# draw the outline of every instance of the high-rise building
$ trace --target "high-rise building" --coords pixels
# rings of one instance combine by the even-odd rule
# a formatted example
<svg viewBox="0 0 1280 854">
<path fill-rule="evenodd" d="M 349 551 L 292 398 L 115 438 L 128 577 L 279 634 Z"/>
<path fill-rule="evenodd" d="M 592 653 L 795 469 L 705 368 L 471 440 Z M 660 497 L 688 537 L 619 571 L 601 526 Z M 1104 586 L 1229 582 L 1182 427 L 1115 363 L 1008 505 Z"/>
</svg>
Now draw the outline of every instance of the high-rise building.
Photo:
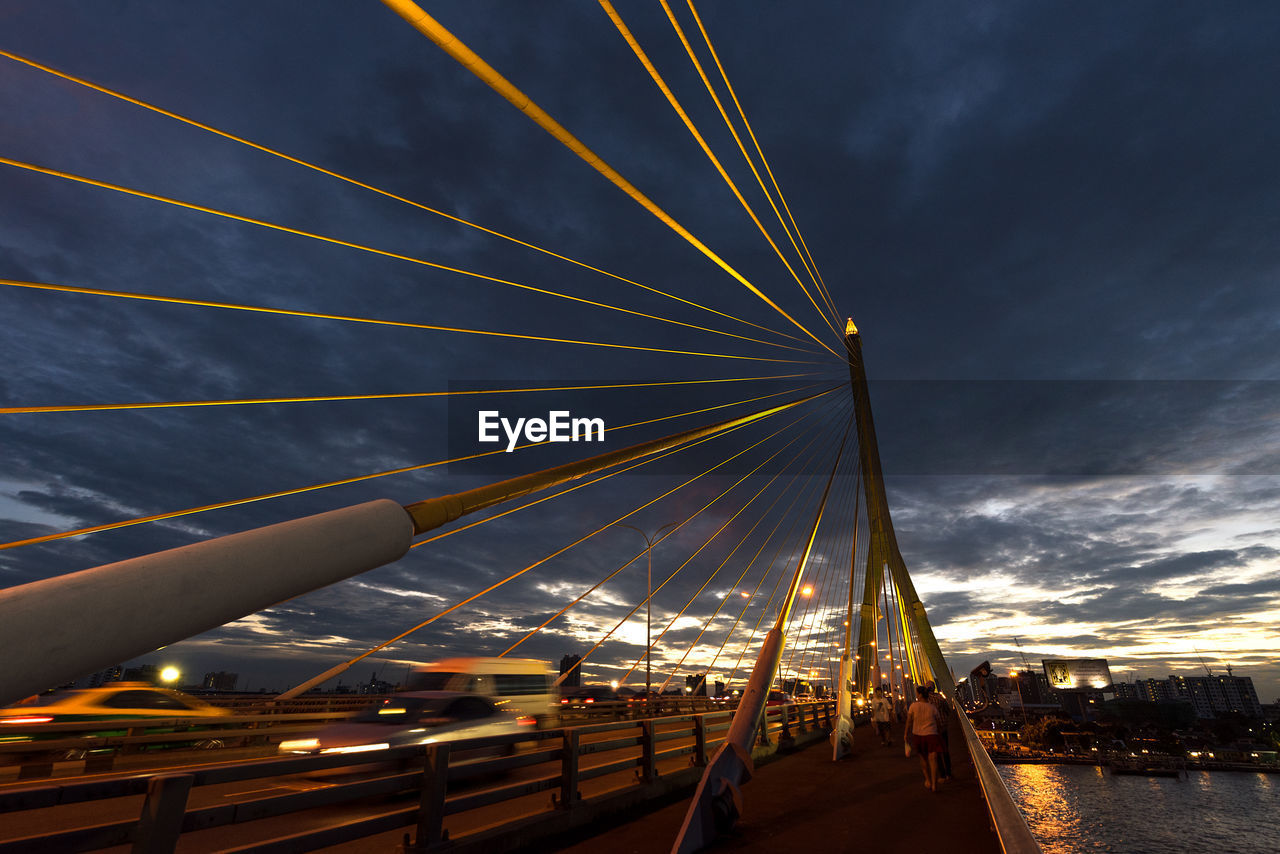
<svg viewBox="0 0 1280 854">
<path fill-rule="evenodd" d="M 1178 699 L 1190 701 L 1198 717 L 1211 718 L 1227 713 L 1236 713 L 1251 717 L 1261 717 L 1262 709 L 1250 677 L 1240 677 L 1219 674 L 1187 677 L 1170 675 L 1168 680 Z"/>
<path fill-rule="evenodd" d="M 1170 675 L 1165 680 L 1147 679 L 1132 683 L 1114 683 L 1116 699 L 1135 699 L 1153 702 L 1183 702 L 1191 705 L 1197 718 L 1208 719 L 1224 714 L 1236 713 L 1251 717 L 1263 716 L 1263 710 L 1250 677 L 1239 677 L 1228 674 L 1223 675 L 1189 676 Z"/>
<path fill-rule="evenodd" d="M 219 671 L 217 672 L 210 672 L 205 674 L 202 682 L 202 686 L 207 689 L 230 692 L 234 691 L 238 680 L 238 674 L 229 672 Z"/>
<path fill-rule="evenodd" d="M 581 655 L 571 655 L 567 654 L 561 658 L 559 671 L 562 676 L 567 672 L 570 672 L 561 684 L 561 688 L 576 688 L 581 687 L 582 681 L 581 667 L 577 666 L 582 660 Z M 568 671 L 572 668 L 572 672 Z"/>
</svg>

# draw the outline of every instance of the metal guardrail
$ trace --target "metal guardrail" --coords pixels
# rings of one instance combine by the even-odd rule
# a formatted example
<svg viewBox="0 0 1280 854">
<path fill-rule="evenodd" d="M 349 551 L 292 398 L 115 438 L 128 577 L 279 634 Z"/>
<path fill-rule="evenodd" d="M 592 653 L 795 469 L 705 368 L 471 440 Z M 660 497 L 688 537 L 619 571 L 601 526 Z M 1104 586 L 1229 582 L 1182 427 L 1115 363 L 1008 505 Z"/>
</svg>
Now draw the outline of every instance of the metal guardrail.
<svg viewBox="0 0 1280 854">
<path fill-rule="evenodd" d="M 988 807 L 992 824 L 1001 845 L 1004 854 L 1041 854 L 1040 845 L 1033 835 L 1024 817 L 1014 802 L 1008 789 L 978 736 L 970 720 L 961 708 L 956 710 L 958 719 Z"/>
<path fill-rule="evenodd" d="M 318 789 L 249 799 L 203 807 L 187 807 L 192 788 L 364 766 L 372 761 L 369 754 L 317 756 L 195 766 L 181 772 L 160 775 L 136 774 L 112 779 L 40 785 L 0 791 L 0 813 L 146 795 L 138 817 L 72 829 L 62 829 L 0 842 L 0 854 L 35 854 L 49 851 L 76 852 L 129 844 L 137 851 L 171 851 L 182 833 L 247 822 L 378 796 L 417 794 L 418 804 L 327 827 L 262 840 L 235 849 L 244 853 L 285 850 L 306 850 L 342 843 L 401 828 L 413 828 L 416 834 L 407 850 L 425 851 L 445 841 L 444 817 L 543 792 L 552 795 L 547 813 L 563 813 L 588 806 L 578 788 L 583 781 L 635 769 L 634 785 L 643 786 L 659 780 L 658 762 L 689 755 L 692 766 L 704 766 L 712 748 L 722 741 L 733 713 L 725 711 L 588 725 L 380 751 L 376 760 L 390 769 L 388 774 Z M 829 701 L 768 708 L 761 730 L 763 741 L 784 743 L 796 733 L 830 730 L 834 708 Z M 471 792 L 449 792 L 453 784 L 551 762 L 560 764 L 557 773 Z M 501 758 L 455 761 L 452 757 L 465 750 L 525 745 L 522 751 Z M 635 755 L 596 765 L 582 763 L 585 757 L 625 748 L 637 748 Z M 690 745 L 664 747 L 669 741 L 691 739 Z"/>
<path fill-rule="evenodd" d="M 19 781 L 51 776 L 54 761 L 84 760 L 86 773 L 110 771 L 118 754 L 133 754 L 158 747 L 217 748 L 262 745 L 289 735 L 313 730 L 318 724 L 346 719 L 356 715 L 356 711 L 313 712 L 239 715 L 211 718 L 139 718 L 24 725 L 20 733 L 4 733 L 11 740 L 0 743 L 0 767 L 19 765 Z"/>
</svg>

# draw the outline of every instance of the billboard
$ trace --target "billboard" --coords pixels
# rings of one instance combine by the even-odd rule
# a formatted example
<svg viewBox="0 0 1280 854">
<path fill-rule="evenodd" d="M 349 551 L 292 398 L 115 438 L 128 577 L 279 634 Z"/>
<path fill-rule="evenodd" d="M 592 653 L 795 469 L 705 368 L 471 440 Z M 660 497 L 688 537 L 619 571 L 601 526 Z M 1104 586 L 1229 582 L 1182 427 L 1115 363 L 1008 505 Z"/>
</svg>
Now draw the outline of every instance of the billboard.
<svg viewBox="0 0 1280 854">
<path fill-rule="evenodd" d="M 1112 691 L 1112 679 L 1106 659 L 1046 659 L 1041 661 L 1051 690 L 1071 692 L 1104 691 Z"/>
</svg>

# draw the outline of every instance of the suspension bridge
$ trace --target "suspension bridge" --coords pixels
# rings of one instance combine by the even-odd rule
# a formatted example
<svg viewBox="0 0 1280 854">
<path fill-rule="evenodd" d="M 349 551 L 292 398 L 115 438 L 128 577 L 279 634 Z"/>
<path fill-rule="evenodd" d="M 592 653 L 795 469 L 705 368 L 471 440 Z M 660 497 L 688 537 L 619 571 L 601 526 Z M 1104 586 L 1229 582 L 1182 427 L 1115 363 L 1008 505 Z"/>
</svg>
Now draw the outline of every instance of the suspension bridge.
<svg viewBox="0 0 1280 854">
<path fill-rule="evenodd" d="M 597 794 L 584 783 L 619 771 L 638 775 L 626 808 L 680 802 L 614 830 L 640 850 L 702 851 L 739 822 L 761 836 L 762 800 L 780 823 L 791 799 L 824 800 L 824 819 L 842 827 L 865 821 L 871 780 L 913 779 L 895 803 L 903 815 L 936 809 L 957 828 L 975 814 L 996 831 L 972 850 L 1038 851 L 964 714 L 954 716 L 952 752 L 973 764 L 966 798 L 939 809 L 900 755 L 866 749 L 858 702 L 879 686 L 907 701 L 928 681 L 952 699 L 955 685 L 895 536 L 873 418 L 854 292 L 828 287 L 743 107 L 696 5 L 660 10 L 713 111 L 688 108 L 617 8 L 601 0 L 601 13 L 693 142 L 736 216 L 769 251 L 753 272 L 730 258 L 681 210 L 626 178 L 627 166 L 591 146 L 415 2 L 385 0 L 402 32 L 487 87 L 485 109 L 509 111 L 549 141 L 648 228 L 619 239 L 672 240 L 671 253 L 698 272 L 659 287 L 413 196 L 21 52 L 0 50 L 7 75 L 185 137 L 206 137 L 380 207 L 389 205 L 493 247 L 494 267 L 474 269 L 392 229 L 341 235 L 316 222 L 277 221 L 232 192 L 211 200 L 184 196 L 185 181 L 124 180 L 137 169 L 89 170 L 0 151 L 0 165 L 30 193 L 73 194 L 127 233 L 135 211 L 161 210 L 211 240 L 277 241 L 270 264 L 293 251 L 301 264 L 360 264 L 440 293 L 392 312 L 377 296 L 331 308 L 313 305 L 297 288 L 148 280 L 144 288 L 70 264 L 63 280 L 10 274 L 3 289 L 90 331 L 116 317 L 158 322 L 180 338 L 205 336 L 215 315 L 251 360 L 273 336 L 301 335 L 302 360 L 367 333 L 409 342 L 446 386 L 397 391 L 168 396 L 174 377 L 162 374 L 149 399 L 109 399 L 124 388 L 101 381 L 78 400 L 7 400 L 0 414 L 41 458 L 49 435 L 83 430 L 96 436 L 154 429 L 155 469 L 140 472 L 121 457 L 118 495 L 97 495 L 83 524 L 59 526 L 42 519 L 0 546 L 35 563 L 111 556 L 0 589 L 1 706 L 174 644 L 233 630 L 277 649 L 321 651 L 332 665 L 274 697 L 276 705 L 300 699 L 372 657 L 408 662 L 444 651 L 517 658 L 582 647 L 566 678 L 645 686 L 642 714 L 550 730 L 502 761 L 502 772 L 554 764 L 556 773 L 459 796 L 456 783 L 469 779 L 441 745 L 399 750 L 400 772 L 354 793 L 365 797 L 413 788 L 421 802 L 379 818 L 275 828 L 272 842 L 182 842 L 182 834 L 242 821 L 194 793 L 297 770 L 283 759 L 234 760 L 117 774 L 113 782 L 31 782 L 0 795 L 4 808 L 31 818 L 90 799 L 90 788 L 143 798 L 138 819 L 54 818 L 87 824 L 0 842 L 0 851 L 130 844 L 136 849 L 306 850 L 413 830 L 404 847 L 422 851 L 483 835 L 487 845 L 518 845 L 528 828 L 477 818 L 446 843 L 445 816 L 525 797 L 559 794 L 550 815 L 583 816 Z M 603 446 L 547 441 L 548 423 L 491 447 L 468 444 L 480 410 L 567 411 L 600 425 Z M 309 618 L 334 605 L 311 597 L 342 590 L 392 593 L 374 645 L 362 646 Z M 258 440 L 287 424 L 291 446 L 317 438 L 313 456 L 231 472 L 239 443 L 291 458 Z M 343 446 L 287 412 L 353 405 L 327 425 L 338 435 L 392 433 L 385 443 L 334 459 Z M 121 513 L 162 470 L 180 480 L 191 504 Z M 722 684 L 723 703 L 662 710 L 656 705 L 686 678 L 698 685 Z M 482 354 L 494 364 L 524 366 L 537 382 L 467 380 Z M 769 692 L 822 681 L 830 696 L 770 707 Z M 169 453 L 204 430 L 186 451 L 210 466 L 192 474 Z M 295 807 L 261 807 L 264 816 L 317 806 L 315 794 L 294 792 Z M 756 767 L 793 742 L 827 745 Z M 617 555 L 627 527 L 643 536 L 645 547 Z M 133 237 L 138 253 L 167 251 L 144 234 Z M 203 375 L 175 387 L 214 389 Z M 336 470 L 321 480 L 296 480 L 298 473 Z M 587 769 L 579 761 L 593 753 L 610 761 Z M 707 114 L 724 122 L 714 135 L 704 127 Z M 507 258 L 526 258 L 527 280 Z M 821 845 L 822 819 L 806 822 Z M 304 615 L 294 603 L 324 602 Z"/>
</svg>

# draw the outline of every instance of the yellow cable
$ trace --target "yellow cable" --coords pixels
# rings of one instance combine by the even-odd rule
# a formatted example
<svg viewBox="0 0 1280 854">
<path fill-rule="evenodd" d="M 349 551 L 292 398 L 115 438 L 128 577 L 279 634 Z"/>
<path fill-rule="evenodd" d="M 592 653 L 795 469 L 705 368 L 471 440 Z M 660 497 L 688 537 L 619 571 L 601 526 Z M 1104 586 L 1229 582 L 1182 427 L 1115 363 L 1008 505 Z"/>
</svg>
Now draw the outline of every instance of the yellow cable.
<svg viewBox="0 0 1280 854">
<path fill-rule="evenodd" d="M 663 497 L 659 496 L 616 520 L 598 528 L 564 547 L 492 584 L 480 591 L 446 608 L 408 630 L 382 643 L 360 656 L 361 659 L 407 636 L 525 574 L 540 566 L 613 525 L 633 515 Z M 697 477 L 704 475 L 730 462 L 795 423 L 795 420 L 785 427 L 712 467 Z"/>
<path fill-rule="evenodd" d="M 832 331 L 836 331 L 829 318 L 820 308 L 765 228 L 732 179 L 726 171 L 676 97 L 611 4 L 608 0 L 597 0 L 650 76 L 732 192 L 789 272 Z M 839 354 L 828 348 L 834 356 Z"/>
<path fill-rule="evenodd" d="M 503 394 L 623 389 L 773 380 L 812 377 L 818 374 L 804 373 L 757 377 L 723 378 L 635 383 L 495 389 L 485 390 L 462 390 L 354 395 L 207 400 L 46 406 L 0 407 L 0 414 L 20 414 L 167 408 L 178 407 L 217 406 L 397 399 Z"/>
<path fill-rule="evenodd" d="M 583 487 L 631 470 L 654 460 L 669 456 L 684 448 L 693 446 L 725 434 L 718 433 L 677 448 L 622 469 L 619 469 L 561 491 L 548 495 L 470 523 L 413 543 L 409 548 L 416 548 L 429 543 L 495 520 Z M 672 416 L 665 416 L 655 421 L 677 418 L 750 402 L 754 402 L 783 394 L 796 393 L 812 388 L 817 384 L 812 384 L 798 389 L 767 395 L 760 397 Z M 642 423 L 652 422 L 637 422 L 628 426 L 637 426 Z"/>
<path fill-rule="evenodd" d="M 491 88 L 627 194 L 634 200 L 750 291 L 824 348 L 829 349 L 816 335 L 776 304 L 740 273 L 699 240 L 561 125 L 529 98 L 411 0 L 383 0 L 384 4 L 393 10 Z"/>
<path fill-rule="evenodd" d="M 561 616 L 596 590 L 615 577 L 645 554 L 648 549 L 640 551 L 637 555 L 578 596 L 501 653 L 499 657 L 506 655 Z M 654 547 L 676 533 L 686 524 L 717 500 L 720 496 L 713 501 L 689 514 L 669 531 L 654 542 Z M 651 504 L 667 496 L 693 481 L 689 480 L 657 497 Z"/>
<path fill-rule="evenodd" d="M 830 307 L 830 302 L 822 292 L 815 272 L 805 254 L 796 243 L 796 239 L 783 219 L 782 215 L 765 185 L 755 165 L 696 54 L 683 29 L 676 18 L 667 0 L 659 0 L 672 26 L 706 89 L 716 106 L 740 151 L 768 202 L 815 287 Z M 801 283 L 802 288 L 811 302 L 837 337 L 842 337 L 833 325 L 831 321 L 809 293 L 806 287 Z"/>
<path fill-rule="evenodd" d="M 657 593 L 683 569 L 688 563 L 691 560 L 707 546 L 715 535 L 713 534 L 684 564 L 669 575 L 655 588 L 652 589 L 647 597 L 637 604 L 620 620 L 616 623 L 612 629 L 566 671 L 559 676 L 556 685 L 560 684 L 574 670 L 578 668 L 596 651 L 606 642 L 610 639 L 617 630 L 646 602 L 651 600 L 653 595 Z M 736 456 L 740 456 L 747 451 L 772 438 L 782 432 L 794 426 L 801 420 L 810 416 L 807 414 L 797 418 L 788 424 L 768 436 L 745 449 Z M 742 482 L 745 478 L 745 475 L 701 507 L 694 515 L 700 513 L 708 508 Z M 714 468 L 716 468 L 726 463 L 720 463 Z"/>
<path fill-rule="evenodd" d="M 679 350 L 583 340 L 443 326 L 439 325 L 323 313 L 201 300 L 71 286 L 0 279 L 0 285 L 167 303 L 346 322 L 484 336 L 620 349 L 756 361 L 818 364 L 807 360 L 792 360 Z M 773 346 L 797 349 L 780 343 Z"/>
<path fill-rule="evenodd" d="M 733 337 L 743 337 L 659 316 L 582 298 L 551 290 L 512 281 L 368 246 L 196 204 L 148 192 L 0 156 L 1 164 L 117 192 L 242 222 L 327 243 L 421 265 L 478 279 L 628 314 Z"/>
<path fill-rule="evenodd" d="M 699 590 L 694 599 L 706 588 L 719 572 L 738 551 L 760 524 L 764 522 L 768 515 L 792 487 L 799 476 L 799 472 L 793 474 L 785 487 L 778 494 L 729 554 L 723 559 L 717 568 Z M 703 635 L 720 612 L 726 602 L 730 600 L 730 596 L 726 594 L 719 602 L 711 615 L 703 625 L 693 642 L 687 646 L 683 655 L 672 670 L 670 674 L 658 689 L 660 695 L 683 666 L 689 655 L 699 644 Z M 766 490 L 782 473 L 788 467 L 807 451 L 817 439 L 819 435 L 815 435 L 782 469 L 769 480 L 765 487 Z M 730 587 L 730 591 L 735 590 L 754 564 L 755 557 L 749 561 Z M 678 614 L 676 618 L 672 620 L 659 636 L 658 641 L 680 615 Z M 768 541 L 767 537 L 754 556 L 758 557 Z M 775 525 L 774 530 L 781 524 L 781 517 Z M 818 454 L 821 449 L 817 449 L 814 455 Z M 632 670 L 639 664 L 638 659 Z M 681 610 L 682 615 L 685 609 Z"/>
<path fill-rule="evenodd" d="M 0 543 L 0 551 L 47 542 L 179 517 L 293 495 L 446 465 L 463 462 L 505 452 L 501 447 L 494 450 L 448 459 L 413 465 L 354 477 L 184 509 L 123 520 L 4 543 Z M 624 429 L 734 405 L 730 403 L 721 406 L 606 428 L 605 432 Z M 517 451 L 539 443 L 527 443 L 516 447 Z"/>
<path fill-rule="evenodd" d="M 651 640 L 646 649 L 646 654 L 651 651 L 712 581 L 746 539 L 745 534 L 732 551 L 709 576 L 675 616 L 669 621 L 656 638 Z M 782 472 L 772 477 L 712 534 L 703 545 L 679 566 L 672 575 L 678 574 L 708 546 L 770 486 Z M 732 489 L 753 475 L 789 447 L 802 437 L 797 436 L 772 454 L 733 485 Z M 642 654 L 618 681 L 624 682 L 646 656 Z M 789 461 L 788 465 L 812 443 L 812 439 Z M 754 524 L 748 534 L 755 529 Z"/>
<path fill-rule="evenodd" d="M 753 327 L 798 340 L 792 335 L 760 325 L 623 277 L 525 241 L 409 199 L 310 162 L 257 143 L 117 91 L 10 52 L 0 49 L 0 55 L 28 66 L 225 138 L 414 207 L 615 279 L 660 295 Z"/>
<path fill-rule="evenodd" d="M 755 147 L 793 226 L 796 234 L 809 257 L 810 263 L 818 279 L 826 300 L 837 320 L 839 316 L 826 290 L 821 274 L 813 261 L 812 256 L 776 180 L 732 86 L 692 0 L 686 1 L 698 25 L 699 29 L 716 64 Z"/>
</svg>

